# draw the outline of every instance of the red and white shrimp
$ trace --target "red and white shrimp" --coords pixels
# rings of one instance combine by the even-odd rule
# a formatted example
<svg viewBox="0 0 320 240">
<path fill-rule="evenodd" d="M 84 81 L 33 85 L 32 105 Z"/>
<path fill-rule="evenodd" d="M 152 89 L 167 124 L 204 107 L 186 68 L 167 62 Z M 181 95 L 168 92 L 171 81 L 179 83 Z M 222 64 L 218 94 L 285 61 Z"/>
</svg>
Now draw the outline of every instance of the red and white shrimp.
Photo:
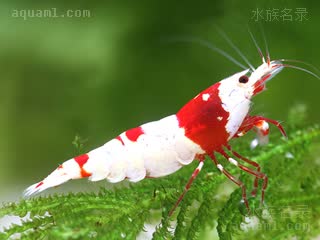
<svg viewBox="0 0 320 240">
<path fill-rule="evenodd" d="M 254 187 L 252 195 L 256 194 L 259 179 L 263 179 L 261 203 L 264 199 L 264 192 L 267 186 L 268 180 L 267 176 L 261 172 L 259 164 L 248 159 L 233 151 L 229 144 L 231 139 L 240 137 L 252 129 L 258 132 L 258 137 L 254 144 L 265 142 L 269 131 L 269 123 L 278 127 L 282 134 L 287 135 L 279 122 L 260 116 L 250 116 L 249 111 L 251 103 L 251 98 L 265 89 L 266 82 L 272 78 L 284 68 L 293 66 L 284 63 L 285 60 L 270 61 L 269 54 L 266 62 L 262 56 L 263 62 L 256 70 L 249 64 L 251 68 L 236 73 L 211 86 L 200 93 L 180 109 L 177 113 L 159 120 L 147 123 L 135 128 L 128 130 L 101 146 L 85 154 L 73 158 L 63 163 L 46 178 L 26 189 L 25 194 L 27 196 L 44 191 L 45 189 L 59 185 L 71 179 L 88 178 L 92 181 L 106 179 L 110 182 L 115 183 L 127 179 L 133 182 L 137 182 L 147 177 L 157 178 L 171 174 L 195 160 L 200 163 L 193 173 L 182 194 L 169 214 L 171 214 L 182 199 L 203 166 L 205 156 L 209 156 L 219 170 L 242 189 L 242 199 L 249 211 L 249 206 L 246 195 L 246 186 L 239 180 L 230 174 L 215 157 L 215 153 L 221 154 L 232 164 L 246 172 L 255 176 Z M 237 160 L 241 160 L 252 166 L 251 168 L 245 166 Z"/>
</svg>

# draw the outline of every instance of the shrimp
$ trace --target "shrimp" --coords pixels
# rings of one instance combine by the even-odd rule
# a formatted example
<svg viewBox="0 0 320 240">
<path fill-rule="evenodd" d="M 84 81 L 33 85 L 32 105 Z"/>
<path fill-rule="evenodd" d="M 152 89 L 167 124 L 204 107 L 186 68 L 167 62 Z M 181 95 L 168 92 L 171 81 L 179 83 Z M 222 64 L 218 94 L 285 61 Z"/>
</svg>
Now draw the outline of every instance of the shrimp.
<svg viewBox="0 0 320 240">
<path fill-rule="evenodd" d="M 112 183 L 120 182 L 126 179 L 132 182 L 137 182 L 147 178 L 157 178 L 171 174 L 194 161 L 199 161 L 198 167 L 194 171 L 183 192 L 169 214 L 171 215 L 180 202 L 203 167 L 206 155 L 210 157 L 217 168 L 228 178 L 242 189 L 242 200 L 249 211 L 249 206 L 247 198 L 246 187 L 243 183 L 224 168 L 214 154 L 221 154 L 231 164 L 255 177 L 252 195 L 256 195 L 259 178 L 263 181 L 261 192 L 261 203 L 264 203 L 264 193 L 267 187 L 268 179 L 266 174 L 262 172 L 259 164 L 241 155 L 233 150 L 229 144 L 229 140 L 241 137 L 253 128 L 258 134 L 252 146 L 266 143 L 269 131 L 269 124 L 275 125 L 285 137 L 286 134 L 281 124 L 277 121 L 260 116 L 253 116 L 249 115 L 252 98 L 264 90 L 267 82 L 286 67 L 296 68 L 307 72 L 315 76 L 315 74 L 305 69 L 287 64 L 285 59 L 271 61 L 268 52 L 266 59 L 258 48 L 263 63 L 255 69 L 249 62 L 249 67 L 226 78 L 214 84 L 201 92 L 187 103 L 176 113 L 162 119 L 144 124 L 126 131 L 99 147 L 85 154 L 73 158 L 66 161 L 44 179 L 26 189 L 25 196 L 30 196 L 73 179 L 87 178 L 91 181 L 97 181 L 105 179 Z M 229 40 L 229 44 L 246 60 L 237 48 Z M 230 58 L 228 54 L 219 49 L 220 53 Z M 239 160 L 248 163 L 250 167 L 243 165 Z"/>
</svg>

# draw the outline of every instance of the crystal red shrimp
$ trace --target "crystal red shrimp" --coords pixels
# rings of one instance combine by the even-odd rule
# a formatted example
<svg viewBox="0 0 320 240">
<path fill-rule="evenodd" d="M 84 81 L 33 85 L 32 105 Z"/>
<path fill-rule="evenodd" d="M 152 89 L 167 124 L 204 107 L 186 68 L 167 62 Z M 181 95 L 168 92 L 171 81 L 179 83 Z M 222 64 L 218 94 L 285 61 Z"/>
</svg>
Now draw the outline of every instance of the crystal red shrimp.
<svg viewBox="0 0 320 240">
<path fill-rule="evenodd" d="M 234 74 L 212 85 L 200 93 L 180 109 L 177 113 L 159 120 L 147 123 L 135 128 L 128 130 L 101 146 L 85 154 L 73 158 L 64 162 L 46 178 L 26 189 L 25 194 L 27 196 L 44 191 L 44 190 L 61 184 L 71 179 L 88 178 L 92 181 L 106 179 L 110 182 L 115 183 L 127 179 L 133 182 L 137 182 L 147 177 L 157 178 L 171 174 L 195 160 L 200 162 L 194 171 L 183 192 L 169 214 L 171 215 L 182 199 L 201 170 L 204 163 L 205 156 L 209 156 L 218 169 L 228 178 L 242 188 L 242 200 L 249 211 L 249 206 L 246 193 L 246 186 L 238 179 L 226 170 L 215 156 L 215 153 L 220 154 L 228 160 L 233 165 L 255 177 L 252 195 L 256 195 L 259 179 L 263 180 L 261 192 L 261 204 L 264 200 L 264 194 L 268 181 L 266 174 L 262 173 L 259 164 L 248 159 L 233 151 L 229 143 L 231 139 L 240 137 L 254 128 L 257 132 L 258 137 L 255 141 L 254 146 L 260 143 L 265 143 L 269 132 L 269 123 L 277 126 L 285 137 L 285 131 L 279 122 L 260 116 L 250 116 L 249 111 L 251 103 L 251 98 L 265 89 L 266 82 L 272 78 L 286 66 L 282 60 L 270 61 L 268 54 L 268 60 L 263 62 L 257 69 L 251 68 Z M 237 160 L 245 161 L 250 167 L 245 166 Z"/>
</svg>

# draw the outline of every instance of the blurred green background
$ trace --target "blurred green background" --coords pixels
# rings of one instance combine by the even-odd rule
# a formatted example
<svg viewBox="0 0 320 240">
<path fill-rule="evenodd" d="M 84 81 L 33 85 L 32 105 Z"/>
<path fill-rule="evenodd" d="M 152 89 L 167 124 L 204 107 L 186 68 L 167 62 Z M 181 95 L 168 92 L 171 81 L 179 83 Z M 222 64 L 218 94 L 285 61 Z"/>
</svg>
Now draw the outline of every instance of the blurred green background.
<svg viewBox="0 0 320 240">
<path fill-rule="evenodd" d="M 211 1 L 207 1 L 86 1 L 45 3 L 10 1 L 0 1 L 0 64 L 1 68 L 0 123 L 0 200 L 16 200 L 27 186 L 42 179 L 62 162 L 78 153 L 72 142 L 77 134 L 87 140 L 84 147 L 85 152 L 100 145 L 127 129 L 174 113 L 198 92 L 241 69 L 221 56 L 196 43 L 174 42 L 167 40 L 183 36 L 195 37 L 207 40 L 243 62 L 218 33 L 215 26 L 221 28 L 244 53 L 255 66 L 262 63 L 246 29 L 248 24 L 263 49 L 264 47 L 259 24 L 265 31 L 272 59 L 286 58 L 303 60 L 319 67 L 320 52 L 319 43 L 320 3 L 316 1 Z M 254 99 L 253 112 L 271 118 L 285 121 L 290 107 L 294 104 L 303 103 L 308 107 L 308 123 L 318 123 L 320 118 L 319 105 L 320 81 L 305 73 L 291 69 L 286 69 L 268 84 L 268 90 Z M 12 16 L 14 10 L 48 9 L 55 8 L 58 14 L 62 14 L 69 10 L 90 10 L 90 17 L 24 18 Z M 254 19 L 254 11 L 262 9 L 264 18 L 268 9 L 291 9 L 293 21 Z M 308 20 L 296 21 L 294 13 L 297 8 L 306 8 Z"/>
</svg>

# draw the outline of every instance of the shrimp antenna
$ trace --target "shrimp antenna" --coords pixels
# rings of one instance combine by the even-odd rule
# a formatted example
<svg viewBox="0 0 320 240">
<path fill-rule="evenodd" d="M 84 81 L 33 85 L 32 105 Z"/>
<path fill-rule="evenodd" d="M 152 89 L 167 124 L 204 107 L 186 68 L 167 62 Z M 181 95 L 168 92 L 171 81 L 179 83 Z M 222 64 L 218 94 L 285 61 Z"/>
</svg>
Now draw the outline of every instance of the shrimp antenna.
<svg viewBox="0 0 320 240">
<path fill-rule="evenodd" d="M 263 28 L 261 24 L 260 23 L 260 27 L 264 41 L 265 46 L 266 50 L 266 56 L 267 64 L 270 65 L 270 54 L 268 48 L 268 46 L 265 33 Z"/>
<path fill-rule="evenodd" d="M 243 69 L 247 69 L 247 67 L 242 64 L 226 52 L 219 48 L 215 46 L 211 43 L 205 40 L 195 37 L 188 36 L 186 37 L 182 37 L 166 39 L 169 40 L 171 42 L 184 42 L 197 43 L 208 48 L 209 49 L 214 52 L 216 52 L 220 54 L 235 64 Z"/>
<path fill-rule="evenodd" d="M 216 28 L 219 33 L 228 43 L 238 54 L 249 66 L 254 72 L 255 68 L 253 66 L 245 56 L 239 49 L 231 40 L 226 34 L 226 33 L 221 30 L 220 28 L 216 27 Z"/>
<path fill-rule="evenodd" d="M 257 49 L 261 59 L 262 59 L 263 62 L 265 62 L 265 59 L 260 47 L 259 46 L 254 36 L 250 30 L 248 26 L 248 31 L 251 37 L 251 38 L 253 41 Z"/>
<path fill-rule="evenodd" d="M 320 73 L 320 70 L 318 68 L 311 64 L 310 63 L 299 60 L 291 59 L 280 59 L 276 61 L 287 62 L 292 62 L 301 63 L 312 68 L 317 72 Z"/>
<path fill-rule="evenodd" d="M 311 71 L 308 70 L 301 67 L 296 66 L 288 64 L 281 64 L 281 66 L 295 69 L 305 72 L 315 77 L 320 80 L 320 77 L 316 74 Z"/>
</svg>

